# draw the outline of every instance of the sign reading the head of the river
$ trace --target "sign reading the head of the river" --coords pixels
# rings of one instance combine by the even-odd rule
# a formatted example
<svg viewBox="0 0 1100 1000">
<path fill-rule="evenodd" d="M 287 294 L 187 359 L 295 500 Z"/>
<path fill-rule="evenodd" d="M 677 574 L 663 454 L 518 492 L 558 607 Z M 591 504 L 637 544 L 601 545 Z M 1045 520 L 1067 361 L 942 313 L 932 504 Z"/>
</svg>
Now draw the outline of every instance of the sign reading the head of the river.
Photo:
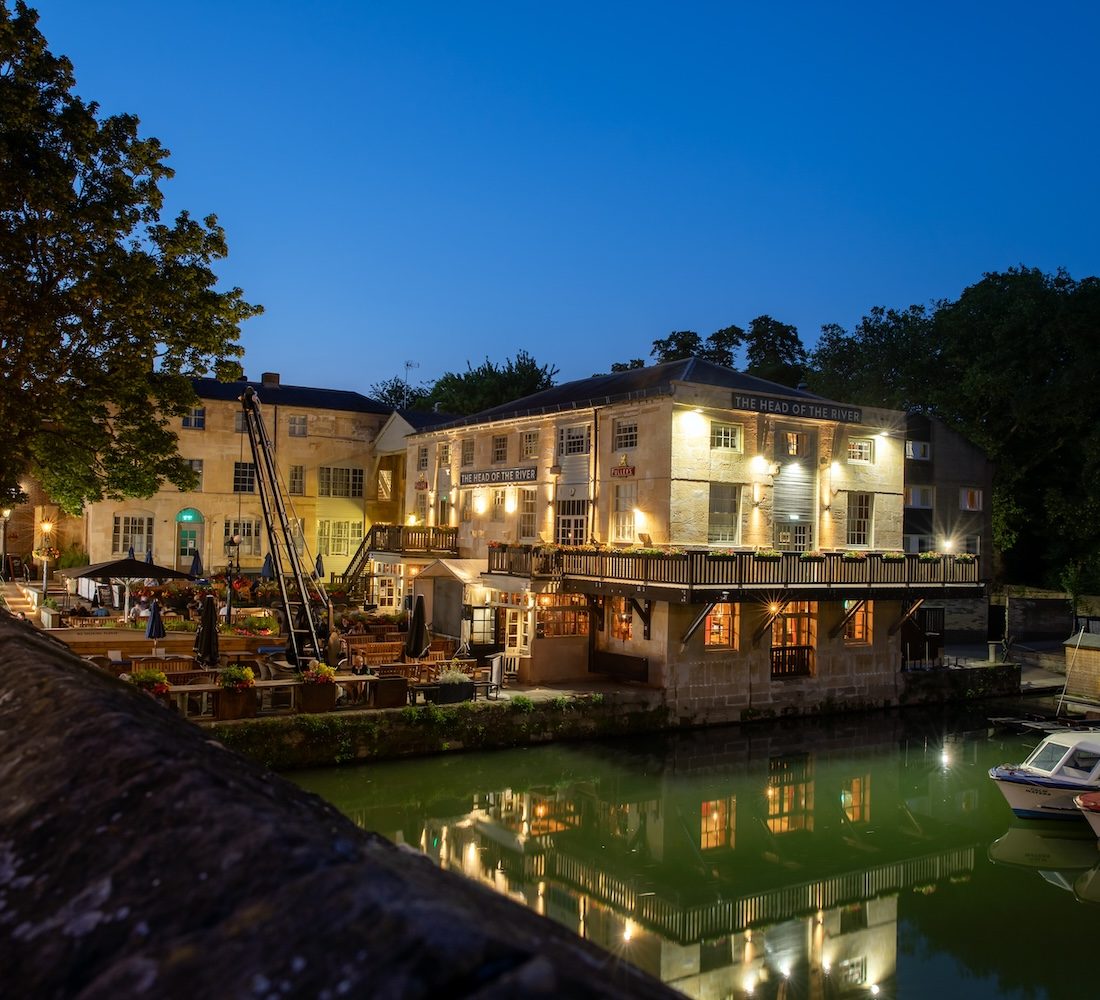
<svg viewBox="0 0 1100 1000">
<path fill-rule="evenodd" d="M 749 394 L 734 393 L 732 399 L 732 408 L 780 416 L 854 423 L 863 423 L 862 410 L 856 407 L 847 406 L 823 400 L 819 401 L 787 399 Z"/>
<path fill-rule="evenodd" d="M 488 485 L 527 482 L 533 482 L 537 480 L 537 467 L 525 467 L 523 468 L 498 469 L 464 472 L 459 473 L 459 486 Z"/>
</svg>

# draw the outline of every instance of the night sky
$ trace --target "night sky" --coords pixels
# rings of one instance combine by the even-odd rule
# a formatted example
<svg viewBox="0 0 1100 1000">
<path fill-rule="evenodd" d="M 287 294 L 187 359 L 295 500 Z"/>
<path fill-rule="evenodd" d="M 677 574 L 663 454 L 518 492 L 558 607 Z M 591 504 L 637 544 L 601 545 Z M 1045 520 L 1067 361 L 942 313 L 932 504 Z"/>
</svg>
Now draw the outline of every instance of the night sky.
<svg viewBox="0 0 1100 1000">
<path fill-rule="evenodd" d="M 763 4 L 324 2 L 40 0 L 41 27 L 53 50 L 73 59 L 79 94 L 109 113 L 131 112 L 172 151 L 167 209 L 219 215 L 232 252 L 218 272 L 267 312 L 244 326 L 247 372 L 280 371 L 285 382 L 364 391 L 416 361 L 412 382 L 526 350 L 561 369 L 559 380 L 583 377 L 630 357 L 647 357 L 651 341 L 676 329 L 713 330 L 766 313 L 797 326 L 809 346 L 824 322 L 851 327 L 874 305 L 901 307 L 955 296 L 987 272 L 1021 264 L 1083 276 L 1100 273 L 1096 42 L 1100 35 L 1100 4 L 1071 3 Z"/>
</svg>

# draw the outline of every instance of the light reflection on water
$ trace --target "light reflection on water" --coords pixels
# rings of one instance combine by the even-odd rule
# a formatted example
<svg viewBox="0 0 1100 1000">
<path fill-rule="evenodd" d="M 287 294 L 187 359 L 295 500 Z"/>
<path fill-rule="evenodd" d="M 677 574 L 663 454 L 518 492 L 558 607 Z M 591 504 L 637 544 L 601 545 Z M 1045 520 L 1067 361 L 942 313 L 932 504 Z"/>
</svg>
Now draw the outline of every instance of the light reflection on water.
<svg viewBox="0 0 1100 1000">
<path fill-rule="evenodd" d="M 969 997 L 1079 997 L 1094 973 L 1090 949 L 1079 946 L 1100 931 L 1100 853 L 1086 823 L 1016 821 L 986 773 L 994 764 L 1022 759 L 1038 738 L 993 732 L 983 720 L 947 722 L 925 716 L 872 716 L 830 724 L 715 730 L 636 742 L 567 745 L 294 773 L 291 778 L 332 802 L 362 826 L 419 848 L 441 866 L 481 882 L 639 966 L 692 998 L 964 996 Z"/>
</svg>

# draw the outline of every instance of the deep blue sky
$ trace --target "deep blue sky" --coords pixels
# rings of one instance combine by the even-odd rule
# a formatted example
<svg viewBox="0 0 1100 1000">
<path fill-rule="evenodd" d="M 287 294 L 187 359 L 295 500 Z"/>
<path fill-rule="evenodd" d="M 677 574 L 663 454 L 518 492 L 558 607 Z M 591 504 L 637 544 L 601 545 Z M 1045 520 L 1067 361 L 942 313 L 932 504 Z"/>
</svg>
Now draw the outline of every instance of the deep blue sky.
<svg viewBox="0 0 1100 1000">
<path fill-rule="evenodd" d="M 604 370 L 615 360 L 647 356 L 651 341 L 676 329 L 712 330 L 766 313 L 797 326 L 809 346 L 825 322 L 851 327 L 873 304 L 901 307 L 956 295 L 984 273 L 1021 263 L 1080 276 L 1100 273 L 1097 99 L 1100 3 L 1082 2 L 762 3 L 498 3 L 242 0 L 40 0 L 41 27 L 53 50 L 73 59 L 80 96 L 99 101 L 104 112 L 131 112 L 172 151 L 168 208 L 219 214 L 232 250 L 219 272 L 267 312 L 245 325 L 246 372 L 281 371 L 285 382 L 362 390 L 418 361 L 413 382 L 526 349 L 569 379 Z"/>
</svg>

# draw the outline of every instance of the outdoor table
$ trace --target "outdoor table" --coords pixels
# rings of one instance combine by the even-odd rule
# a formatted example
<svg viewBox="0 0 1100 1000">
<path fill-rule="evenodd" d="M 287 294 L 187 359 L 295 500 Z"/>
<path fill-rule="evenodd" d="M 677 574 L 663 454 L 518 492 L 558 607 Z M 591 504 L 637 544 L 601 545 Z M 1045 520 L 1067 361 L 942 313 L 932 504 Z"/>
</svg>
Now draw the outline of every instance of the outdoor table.
<svg viewBox="0 0 1100 1000">
<path fill-rule="evenodd" d="M 367 705 L 370 694 L 370 684 L 378 678 L 373 674 L 355 674 L 338 672 L 335 676 L 336 683 L 346 689 L 357 688 L 354 704 L 359 705 Z"/>
<path fill-rule="evenodd" d="M 223 690 L 223 686 L 219 683 L 209 683 L 177 685 L 169 683 L 169 693 L 175 700 L 181 716 L 187 718 L 187 695 L 203 695 L 204 712 L 208 694 Z M 266 689 L 281 688 L 288 688 L 293 692 L 301 686 L 301 682 L 295 679 L 281 679 L 277 680 L 256 680 L 253 687 L 260 692 Z M 297 700 L 295 696 L 295 705 Z"/>
</svg>

